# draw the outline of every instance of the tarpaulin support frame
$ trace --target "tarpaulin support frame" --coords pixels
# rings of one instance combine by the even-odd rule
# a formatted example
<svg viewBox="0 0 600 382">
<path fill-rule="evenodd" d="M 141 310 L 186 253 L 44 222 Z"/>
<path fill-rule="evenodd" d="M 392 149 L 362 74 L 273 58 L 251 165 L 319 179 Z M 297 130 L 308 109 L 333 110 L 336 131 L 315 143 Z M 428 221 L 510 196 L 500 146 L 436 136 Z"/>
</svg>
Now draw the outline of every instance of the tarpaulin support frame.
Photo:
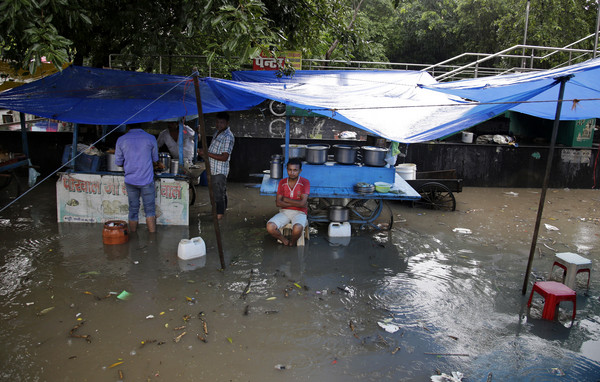
<svg viewBox="0 0 600 382">
<path fill-rule="evenodd" d="M 538 209 L 532 240 L 524 281 L 522 289 L 522 294 L 525 295 L 527 291 L 529 276 L 535 252 L 540 225 L 548 186 L 553 159 L 562 106 L 566 83 L 574 76 L 572 75 L 557 78 L 557 83 L 560 83 L 559 95 L 557 103 L 555 116 L 546 167 Z"/>
</svg>

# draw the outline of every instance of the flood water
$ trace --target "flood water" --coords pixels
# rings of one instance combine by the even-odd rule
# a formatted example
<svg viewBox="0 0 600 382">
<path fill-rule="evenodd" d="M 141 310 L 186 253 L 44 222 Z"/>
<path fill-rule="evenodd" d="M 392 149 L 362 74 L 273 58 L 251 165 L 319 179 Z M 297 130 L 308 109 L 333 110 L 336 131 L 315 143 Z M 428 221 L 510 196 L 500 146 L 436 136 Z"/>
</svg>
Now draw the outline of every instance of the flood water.
<svg viewBox="0 0 600 382">
<path fill-rule="evenodd" d="M 382 222 L 394 215 L 392 230 L 353 229 L 349 244 L 329 240 L 326 225 L 311 227 L 311 238 L 304 247 L 285 248 L 266 235 L 265 223 L 275 212 L 273 197 L 260 197 L 258 189 L 242 184 L 229 184 L 229 210 L 221 228 L 226 269 L 221 270 L 206 188 L 199 188 L 189 227 L 158 227 L 157 235 L 150 235 L 144 226 L 123 245 L 103 245 L 101 224 L 56 223 L 55 188 L 51 181 L 39 187 L 0 215 L 0 379 L 8 381 L 375 381 L 429 381 L 430 375 L 460 371 L 466 381 L 598 381 L 600 377 L 600 192 L 596 190 L 549 190 L 527 295 L 521 294 L 540 190 L 467 188 L 457 195 L 457 212 L 434 212 L 392 202 L 382 215 Z M 576 321 L 571 325 L 572 303 L 562 302 L 558 322 L 541 320 L 542 299 L 537 296 L 529 315 L 525 307 L 534 279 L 547 281 L 555 252 L 575 252 L 594 261 L 588 293 L 586 273 L 578 277 Z M 206 261 L 178 261 L 177 250 L 179 240 L 199 236 L 206 240 Z M 0 194 L 3 206 L 15 196 L 9 187 Z M 454 232 L 455 227 L 468 229 L 471 233 Z"/>
</svg>

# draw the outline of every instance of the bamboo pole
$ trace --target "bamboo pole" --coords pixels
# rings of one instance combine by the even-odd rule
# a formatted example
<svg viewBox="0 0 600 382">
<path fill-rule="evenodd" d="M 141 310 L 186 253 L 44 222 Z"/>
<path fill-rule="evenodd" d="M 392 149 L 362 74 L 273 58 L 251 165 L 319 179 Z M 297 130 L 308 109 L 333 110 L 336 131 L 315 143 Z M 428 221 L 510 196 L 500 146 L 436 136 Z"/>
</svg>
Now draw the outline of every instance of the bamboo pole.
<svg viewBox="0 0 600 382">
<path fill-rule="evenodd" d="M 573 75 L 557 78 L 560 83 L 559 95 L 556 110 L 548 157 L 546 167 L 542 188 L 532 240 L 523 286 L 522 290 L 522 294 L 525 295 L 527 291 L 529 277 L 537 243 L 537 241 L 546 194 L 548 186 L 555 148 L 555 146 L 560 118 L 565 86 L 567 81 L 571 79 Z"/>
<path fill-rule="evenodd" d="M 212 184 L 212 177 L 210 163 L 208 153 L 208 147 L 206 137 L 206 132 L 202 108 L 201 96 L 200 91 L 197 68 L 193 68 L 193 77 L 198 114 L 198 118 L 203 150 L 203 156 L 205 161 L 209 192 L 212 209 L 213 221 L 216 236 L 220 262 L 221 264 L 221 269 L 226 269 L 222 245 L 219 221 L 217 217 L 216 204 Z"/>
</svg>

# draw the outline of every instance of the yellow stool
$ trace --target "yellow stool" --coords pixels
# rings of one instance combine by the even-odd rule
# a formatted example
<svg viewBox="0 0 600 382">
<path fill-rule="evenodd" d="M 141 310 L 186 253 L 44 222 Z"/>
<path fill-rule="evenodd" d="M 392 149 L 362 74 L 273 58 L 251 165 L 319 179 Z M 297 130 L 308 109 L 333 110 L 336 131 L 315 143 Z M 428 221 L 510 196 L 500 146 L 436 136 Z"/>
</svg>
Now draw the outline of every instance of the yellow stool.
<svg viewBox="0 0 600 382">
<path fill-rule="evenodd" d="M 298 247 L 299 246 L 304 246 L 305 244 L 305 237 L 307 241 L 308 240 L 310 239 L 309 235 L 309 231 L 308 224 L 304 227 L 304 234 L 300 236 L 297 242 Z M 282 227 L 281 231 L 283 236 L 290 237 L 292 233 L 292 227 L 291 223 L 289 223 Z"/>
</svg>

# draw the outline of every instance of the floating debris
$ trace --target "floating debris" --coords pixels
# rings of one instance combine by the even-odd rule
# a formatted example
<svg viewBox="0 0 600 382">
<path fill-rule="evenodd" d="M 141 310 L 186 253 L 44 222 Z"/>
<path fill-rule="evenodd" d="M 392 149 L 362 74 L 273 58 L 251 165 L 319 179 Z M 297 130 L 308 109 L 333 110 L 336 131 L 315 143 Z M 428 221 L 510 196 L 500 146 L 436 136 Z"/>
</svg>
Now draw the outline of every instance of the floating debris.
<svg viewBox="0 0 600 382">
<path fill-rule="evenodd" d="M 358 335 L 356 334 L 354 325 L 351 319 L 349 322 L 349 326 L 352 332 L 354 337 L 358 339 L 360 339 Z"/>
<path fill-rule="evenodd" d="M 146 316 L 146 319 L 151 319 L 155 318 L 154 315 L 150 315 Z"/>
<path fill-rule="evenodd" d="M 117 299 L 122 300 L 127 300 L 131 297 L 131 293 L 127 292 L 128 291 L 124 290 L 118 295 L 117 294 Z"/>
<path fill-rule="evenodd" d="M 387 332 L 390 333 L 394 333 L 396 332 L 401 328 L 397 325 L 388 323 L 378 322 L 378 325 Z"/>
<path fill-rule="evenodd" d="M 391 353 L 393 355 L 397 353 L 399 350 L 400 352 L 400 347 L 396 347 Z"/>
<path fill-rule="evenodd" d="M 552 225 L 545 223 L 545 228 L 549 231 L 559 231 L 559 228 L 556 227 Z"/>
<path fill-rule="evenodd" d="M 181 338 L 187 334 L 187 332 L 182 332 L 181 334 L 174 338 L 174 342 L 177 343 L 181 340 Z"/>
<path fill-rule="evenodd" d="M 452 375 L 448 375 L 444 373 L 440 375 L 431 376 L 430 378 L 432 382 L 461 382 L 464 375 L 457 371 L 456 372 L 452 372 Z"/>
<path fill-rule="evenodd" d="M 291 365 L 288 365 L 278 364 L 274 366 L 275 369 L 280 370 L 286 370 L 291 369 Z"/>
<path fill-rule="evenodd" d="M 85 342 L 91 343 L 91 336 L 89 335 L 81 335 L 75 334 L 75 330 L 76 332 L 80 327 L 84 325 L 85 321 L 82 321 L 76 325 L 70 330 L 69 335 L 70 337 L 77 338 L 83 338 L 87 341 Z"/>
<path fill-rule="evenodd" d="M 113 368 L 124 363 L 124 361 L 119 361 L 114 363 L 107 368 L 110 368 L 108 369 Z"/>
<path fill-rule="evenodd" d="M 49 307 L 44 309 L 38 313 L 36 314 L 39 316 L 45 315 L 46 314 L 53 310 L 56 307 Z"/>
<path fill-rule="evenodd" d="M 276 297 L 270 297 L 265 300 L 270 301 L 271 301 L 276 299 Z"/>
<path fill-rule="evenodd" d="M 551 368 L 550 370 L 552 374 L 559 376 L 565 376 L 566 374 L 559 368 Z"/>
<path fill-rule="evenodd" d="M 454 227 L 453 232 L 463 234 L 470 234 L 473 232 L 470 229 L 466 228 L 455 228 Z"/>
</svg>

